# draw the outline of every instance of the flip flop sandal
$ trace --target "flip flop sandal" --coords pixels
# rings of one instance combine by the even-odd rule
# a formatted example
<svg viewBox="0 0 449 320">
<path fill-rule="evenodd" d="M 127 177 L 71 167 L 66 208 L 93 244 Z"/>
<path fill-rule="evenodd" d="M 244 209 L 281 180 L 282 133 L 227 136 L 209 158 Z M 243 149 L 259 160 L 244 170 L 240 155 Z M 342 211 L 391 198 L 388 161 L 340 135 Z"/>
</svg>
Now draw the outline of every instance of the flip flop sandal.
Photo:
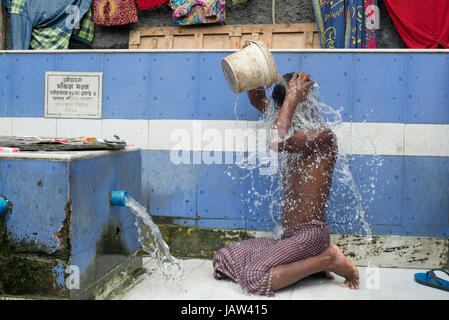
<svg viewBox="0 0 449 320">
<path fill-rule="evenodd" d="M 446 271 L 441 269 L 430 269 L 432 270 L 425 272 L 427 273 L 416 273 L 414 276 L 415 281 L 421 284 L 435 288 L 447 291 L 449 291 L 449 281 L 441 279 L 435 275 L 434 271 L 439 271 L 443 272 L 449 276 L 449 272 Z"/>
</svg>

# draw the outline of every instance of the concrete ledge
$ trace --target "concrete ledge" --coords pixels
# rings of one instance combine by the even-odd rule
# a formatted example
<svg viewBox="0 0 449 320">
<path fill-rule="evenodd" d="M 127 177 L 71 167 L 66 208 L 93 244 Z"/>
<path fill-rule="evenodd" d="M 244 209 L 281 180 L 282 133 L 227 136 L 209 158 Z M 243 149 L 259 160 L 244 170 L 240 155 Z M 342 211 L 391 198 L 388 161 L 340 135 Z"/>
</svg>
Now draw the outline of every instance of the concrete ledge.
<svg viewBox="0 0 449 320">
<path fill-rule="evenodd" d="M 74 290 L 75 293 L 71 294 L 71 299 L 78 300 L 84 300 L 91 299 L 100 300 L 107 299 L 109 296 L 114 295 L 122 288 L 127 286 L 144 272 L 142 265 L 142 257 L 141 250 L 139 249 L 131 255 L 123 262 L 115 267 L 109 272 L 101 278 L 90 285 L 86 288 L 81 290 Z"/>
<path fill-rule="evenodd" d="M 420 237 L 377 235 L 372 236 L 372 242 L 366 244 L 364 235 L 347 234 L 331 234 L 331 243 L 338 245 L 347 256 L 358 266 L 368 266 L 403 268 L 447 268 L 449 264 L 449 239 L 442 237 Z M 271 236 L 272 232 L 205 228 L 164 224 L 159 226 L 165 240 L 174 256 L 185 258 L 206 258 L 211 259 L 216 251 L 225 246 L 246 239 L 265 236 Z"/>
<path fill-rule="evenodd" d="M 64 297 L 47 297 L 27 295 L 0 295 L 0 301 L 3 300 L 86 300 L 95 299 L 100 300 L 107 299 L 111 296 L 116 295 L 123 290 L 131 285 L 136 279 L 142 275 L 145 271 L 142 266 L 142 256 L 140 248 L 119 265 L 114 268 L 101 278 L 90 285 L 86 288 L 79 290 L 67 290 L 67 295 Z"/>
<path fill-rule="evenodd" d="M 97 150 L 75 151 L 22 151 L 15 153 L 0 153 L 0 159 L 29 160 L 38 160 L 61 161 L 73 161 L 86 159 L 104 156 L 108 156 L 120 154 L 134 151 L 138 151 L 141 149 L 134 147 L 128 147 L 121 150 Z"/>
<path fill-rule="evenodd" d="M 434 268 L 447 268 L 449 265 L 449 239 L 442 237 L 422 237 L 375 235 L 369 244 L 365 244 L 365 237 L 361 235 L 347 235 L 331 234 L 331 242 L 338 245 L 347 256 L 358 266 L 373 266 L 382 267 L 405 268 L 427 269 Z"/>
</svg>

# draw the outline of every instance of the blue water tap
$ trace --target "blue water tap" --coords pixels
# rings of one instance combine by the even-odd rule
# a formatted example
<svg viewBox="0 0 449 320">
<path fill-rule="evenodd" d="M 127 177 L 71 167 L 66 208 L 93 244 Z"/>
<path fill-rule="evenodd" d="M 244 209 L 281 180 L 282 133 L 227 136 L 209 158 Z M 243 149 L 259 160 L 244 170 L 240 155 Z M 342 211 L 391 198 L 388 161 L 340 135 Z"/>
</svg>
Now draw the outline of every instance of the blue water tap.
<svg viewBox="0 0 449 320">
<path fill-rule="evenodd" d="M 11 213 L 12 205 L 7 199 L 1 196 L 0 197 L 0 216 L 2 216 Z"/>
<path fill-rule="evenodd" d="M 125 206 L 125 199 L 127 195 L 127 192 L 125 191 L 111 191 L 110 194 L 109 199 L 111 207 L 112 206 Z"/>
</svg>

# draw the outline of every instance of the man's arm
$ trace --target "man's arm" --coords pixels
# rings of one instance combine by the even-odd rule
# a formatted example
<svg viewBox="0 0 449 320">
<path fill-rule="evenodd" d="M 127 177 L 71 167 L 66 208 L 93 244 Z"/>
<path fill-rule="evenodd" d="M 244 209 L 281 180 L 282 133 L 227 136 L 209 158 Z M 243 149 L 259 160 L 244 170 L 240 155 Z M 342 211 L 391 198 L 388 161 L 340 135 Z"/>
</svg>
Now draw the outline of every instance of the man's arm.
<svg viewBox="0 0 449 320">
<path fill-rule="evenodd" d="M 299 74 L 295 72 L 289 83 L 282 106 L 281 107 L 273 124 L 273 129 L 277 130 L 276 142 L 272 138 L 272 142 L 278 143 L 285 140 L 291 125 L 292 118 L 297 106 L 300 101 L 304 99 L 309 89 L 313 85 L 313 81 L 309 77 L 311 76 L 302 72 Z"/>
<path fill-rule="evenodd" d="M 317 148 L 321 148 L 325 146 L 335 146 L 335 136 L 331 130 L 324 127 L 303 131 L 301 130 L 295 131 L 293 135 L 287 139 L 286 137 L 291 126 L 292 118 L 298 103 L 303 99 L 314 82 L 310 79 L 310 75 L 301 71 L 301 74 L 295 73 L 290 81 L 284 102 L 275 120 L 271 137 L 270 148 L 278 151 L 297 152 L 303 153 L 304 155 L 309 154 Z"/>
<path fill-rule="evenodd" d="M 331 129 L 324 127 L 317 128 L 308 130 L 301 130 L 295 131 L 293 135 L 289 138 L 284 140 L 278 138 L 277 140 L 272 136 L 270 147 L 278 152 L 285 151 L 293 153 L 301 152 L 304 157 L 318 150 L 321 150 L 326 147 L 330 147 L 336 150 L 336 138 L 334 134 Z"/>
</svg>

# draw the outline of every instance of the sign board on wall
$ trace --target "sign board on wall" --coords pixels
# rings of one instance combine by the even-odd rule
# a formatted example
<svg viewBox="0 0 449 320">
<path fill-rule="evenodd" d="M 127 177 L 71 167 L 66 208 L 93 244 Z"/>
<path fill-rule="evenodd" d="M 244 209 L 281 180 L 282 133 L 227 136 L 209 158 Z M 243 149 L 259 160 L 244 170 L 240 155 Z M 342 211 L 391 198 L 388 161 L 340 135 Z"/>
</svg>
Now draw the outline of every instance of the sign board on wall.
<svg viewBox="0 0 449 320">
<path fill-rule="evenodd" d="M 102 114 L 102 104 L 103 72 L 71 72 L 49 71 L 45 73 L 45 117 L 56 118 L 101 118 Z"/>
</svg>

